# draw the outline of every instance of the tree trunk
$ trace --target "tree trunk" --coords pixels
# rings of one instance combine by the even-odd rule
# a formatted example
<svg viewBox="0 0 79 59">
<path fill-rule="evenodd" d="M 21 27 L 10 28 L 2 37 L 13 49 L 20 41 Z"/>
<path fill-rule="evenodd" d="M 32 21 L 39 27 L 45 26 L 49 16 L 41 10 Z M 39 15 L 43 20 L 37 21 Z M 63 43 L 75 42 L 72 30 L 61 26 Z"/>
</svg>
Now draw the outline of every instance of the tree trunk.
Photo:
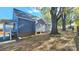
<svg viewBox="0 0 79 59">
<path fill-rule="evenodd" d="M 61 12 L 59 11 L 60 12 L 57 11 L 57 7 L 52 7 L 50 11 L 52 24 L 51 34 L 58 34 L 58 32 L 57 23 L 61 16 L 60 17 Z M 56 13 L 58 12 L 58 14 Z"/>
<path fill-rule="evenodd" d="M 72 28 L 71 23 L 71 19 L 70 22 L 70 30 Z"/>
<path fill-rule="evenodd" d="M 66 31 L 66 24 L 64 19 L 62 19 L 62 30 L 65 31 Z"/>
<path fill-rule="evenodd" d="M 77 34 L 79 37 L 79 26 L 77 26 Z"/>
<path fill-rule="evenodd" d="M 62 30 L 65 31 L 66 31 L 66 16 L 63 12 L 62 19 Z"/>
<path fill-rule="evenodd" d="M 53 19 L 55 20 L 52 20 L 52 27 L 51 34 L 58 34 L 57 24 L 57 20 Z"/>
<path fill-rule="evenodd" d="M 57 23 L 57 19 L 56 12 L 56 8 L 53 7 L 53 11 L 51 11 L 51 15 L 52 23 L 52 27 L 51 34 L 58 34 Z"/>
</svg>

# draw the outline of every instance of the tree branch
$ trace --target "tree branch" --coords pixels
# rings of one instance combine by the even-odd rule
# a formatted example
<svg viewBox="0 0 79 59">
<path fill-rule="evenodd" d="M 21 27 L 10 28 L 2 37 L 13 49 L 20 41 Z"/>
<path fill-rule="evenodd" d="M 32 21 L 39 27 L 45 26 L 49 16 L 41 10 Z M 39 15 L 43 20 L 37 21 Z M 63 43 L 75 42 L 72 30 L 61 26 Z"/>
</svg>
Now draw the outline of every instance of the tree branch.
<svg viewBox="0 0 79 59">
<path fill-rule="evenodd" d="M 59 16 L 62 11 L 60 6 L 60 9 L 57 15 L 57 18 Z"/>
<path fill-rule="evenodd" d="M 57 16 L 57 21 L 61 18 L 62 14 L 58 17 Z"/>
</svg>

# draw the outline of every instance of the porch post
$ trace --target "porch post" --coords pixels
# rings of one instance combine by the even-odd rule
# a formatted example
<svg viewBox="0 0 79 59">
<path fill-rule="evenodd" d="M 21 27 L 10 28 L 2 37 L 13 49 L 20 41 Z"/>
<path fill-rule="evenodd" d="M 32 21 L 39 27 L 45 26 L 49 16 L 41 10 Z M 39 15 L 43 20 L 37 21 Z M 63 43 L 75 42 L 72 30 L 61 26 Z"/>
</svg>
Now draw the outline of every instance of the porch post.
<svg viewBox="0 0 79 59">
<path fill-rule="evenodd" d="M 10 28 L 10 40 L 12 40 L 12 32 Z"/>
<path fill-rule="evenodd" d="M 7 38 L 5 36 L 5 23 L 3 23 L 3 39 Z"/>
</svg>

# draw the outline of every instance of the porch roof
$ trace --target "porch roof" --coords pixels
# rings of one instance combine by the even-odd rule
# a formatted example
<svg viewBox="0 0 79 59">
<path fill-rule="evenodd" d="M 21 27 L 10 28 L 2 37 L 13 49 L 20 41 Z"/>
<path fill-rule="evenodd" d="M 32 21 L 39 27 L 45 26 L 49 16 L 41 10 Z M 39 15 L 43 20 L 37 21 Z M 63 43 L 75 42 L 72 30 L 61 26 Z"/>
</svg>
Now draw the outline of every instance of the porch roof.
<svg viewBox="0 0 79 59">
<path fill-rule="evenodd" d="M 17 22 L 13 20 L 3 19 L 1 19 L 0 22 L 0 24 L 4 23 L 7 24 L 11 24 Z"/>
</svg>

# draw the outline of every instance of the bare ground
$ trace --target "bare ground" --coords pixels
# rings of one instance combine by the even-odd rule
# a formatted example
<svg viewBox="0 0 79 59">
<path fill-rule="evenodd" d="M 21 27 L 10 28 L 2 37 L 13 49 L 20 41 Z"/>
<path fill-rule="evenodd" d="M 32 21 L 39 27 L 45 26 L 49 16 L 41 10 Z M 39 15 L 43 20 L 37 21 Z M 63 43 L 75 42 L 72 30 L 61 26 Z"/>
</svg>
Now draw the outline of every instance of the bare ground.
<svg viewBox="0 0 79 59">
<path fill-rule="evenodd" d="M 75 35 L 73 32 L 62 32 L 61 35 L 54 35 L 50 36 L 49 34 L 43 34 L 31 36 L 27 37 L 22 40 L 12 43 L 4 44 L 0 45 L 0 50 L 3 51 L 76 51 L 76 47 L 74 39 Z"/>
</svg>

